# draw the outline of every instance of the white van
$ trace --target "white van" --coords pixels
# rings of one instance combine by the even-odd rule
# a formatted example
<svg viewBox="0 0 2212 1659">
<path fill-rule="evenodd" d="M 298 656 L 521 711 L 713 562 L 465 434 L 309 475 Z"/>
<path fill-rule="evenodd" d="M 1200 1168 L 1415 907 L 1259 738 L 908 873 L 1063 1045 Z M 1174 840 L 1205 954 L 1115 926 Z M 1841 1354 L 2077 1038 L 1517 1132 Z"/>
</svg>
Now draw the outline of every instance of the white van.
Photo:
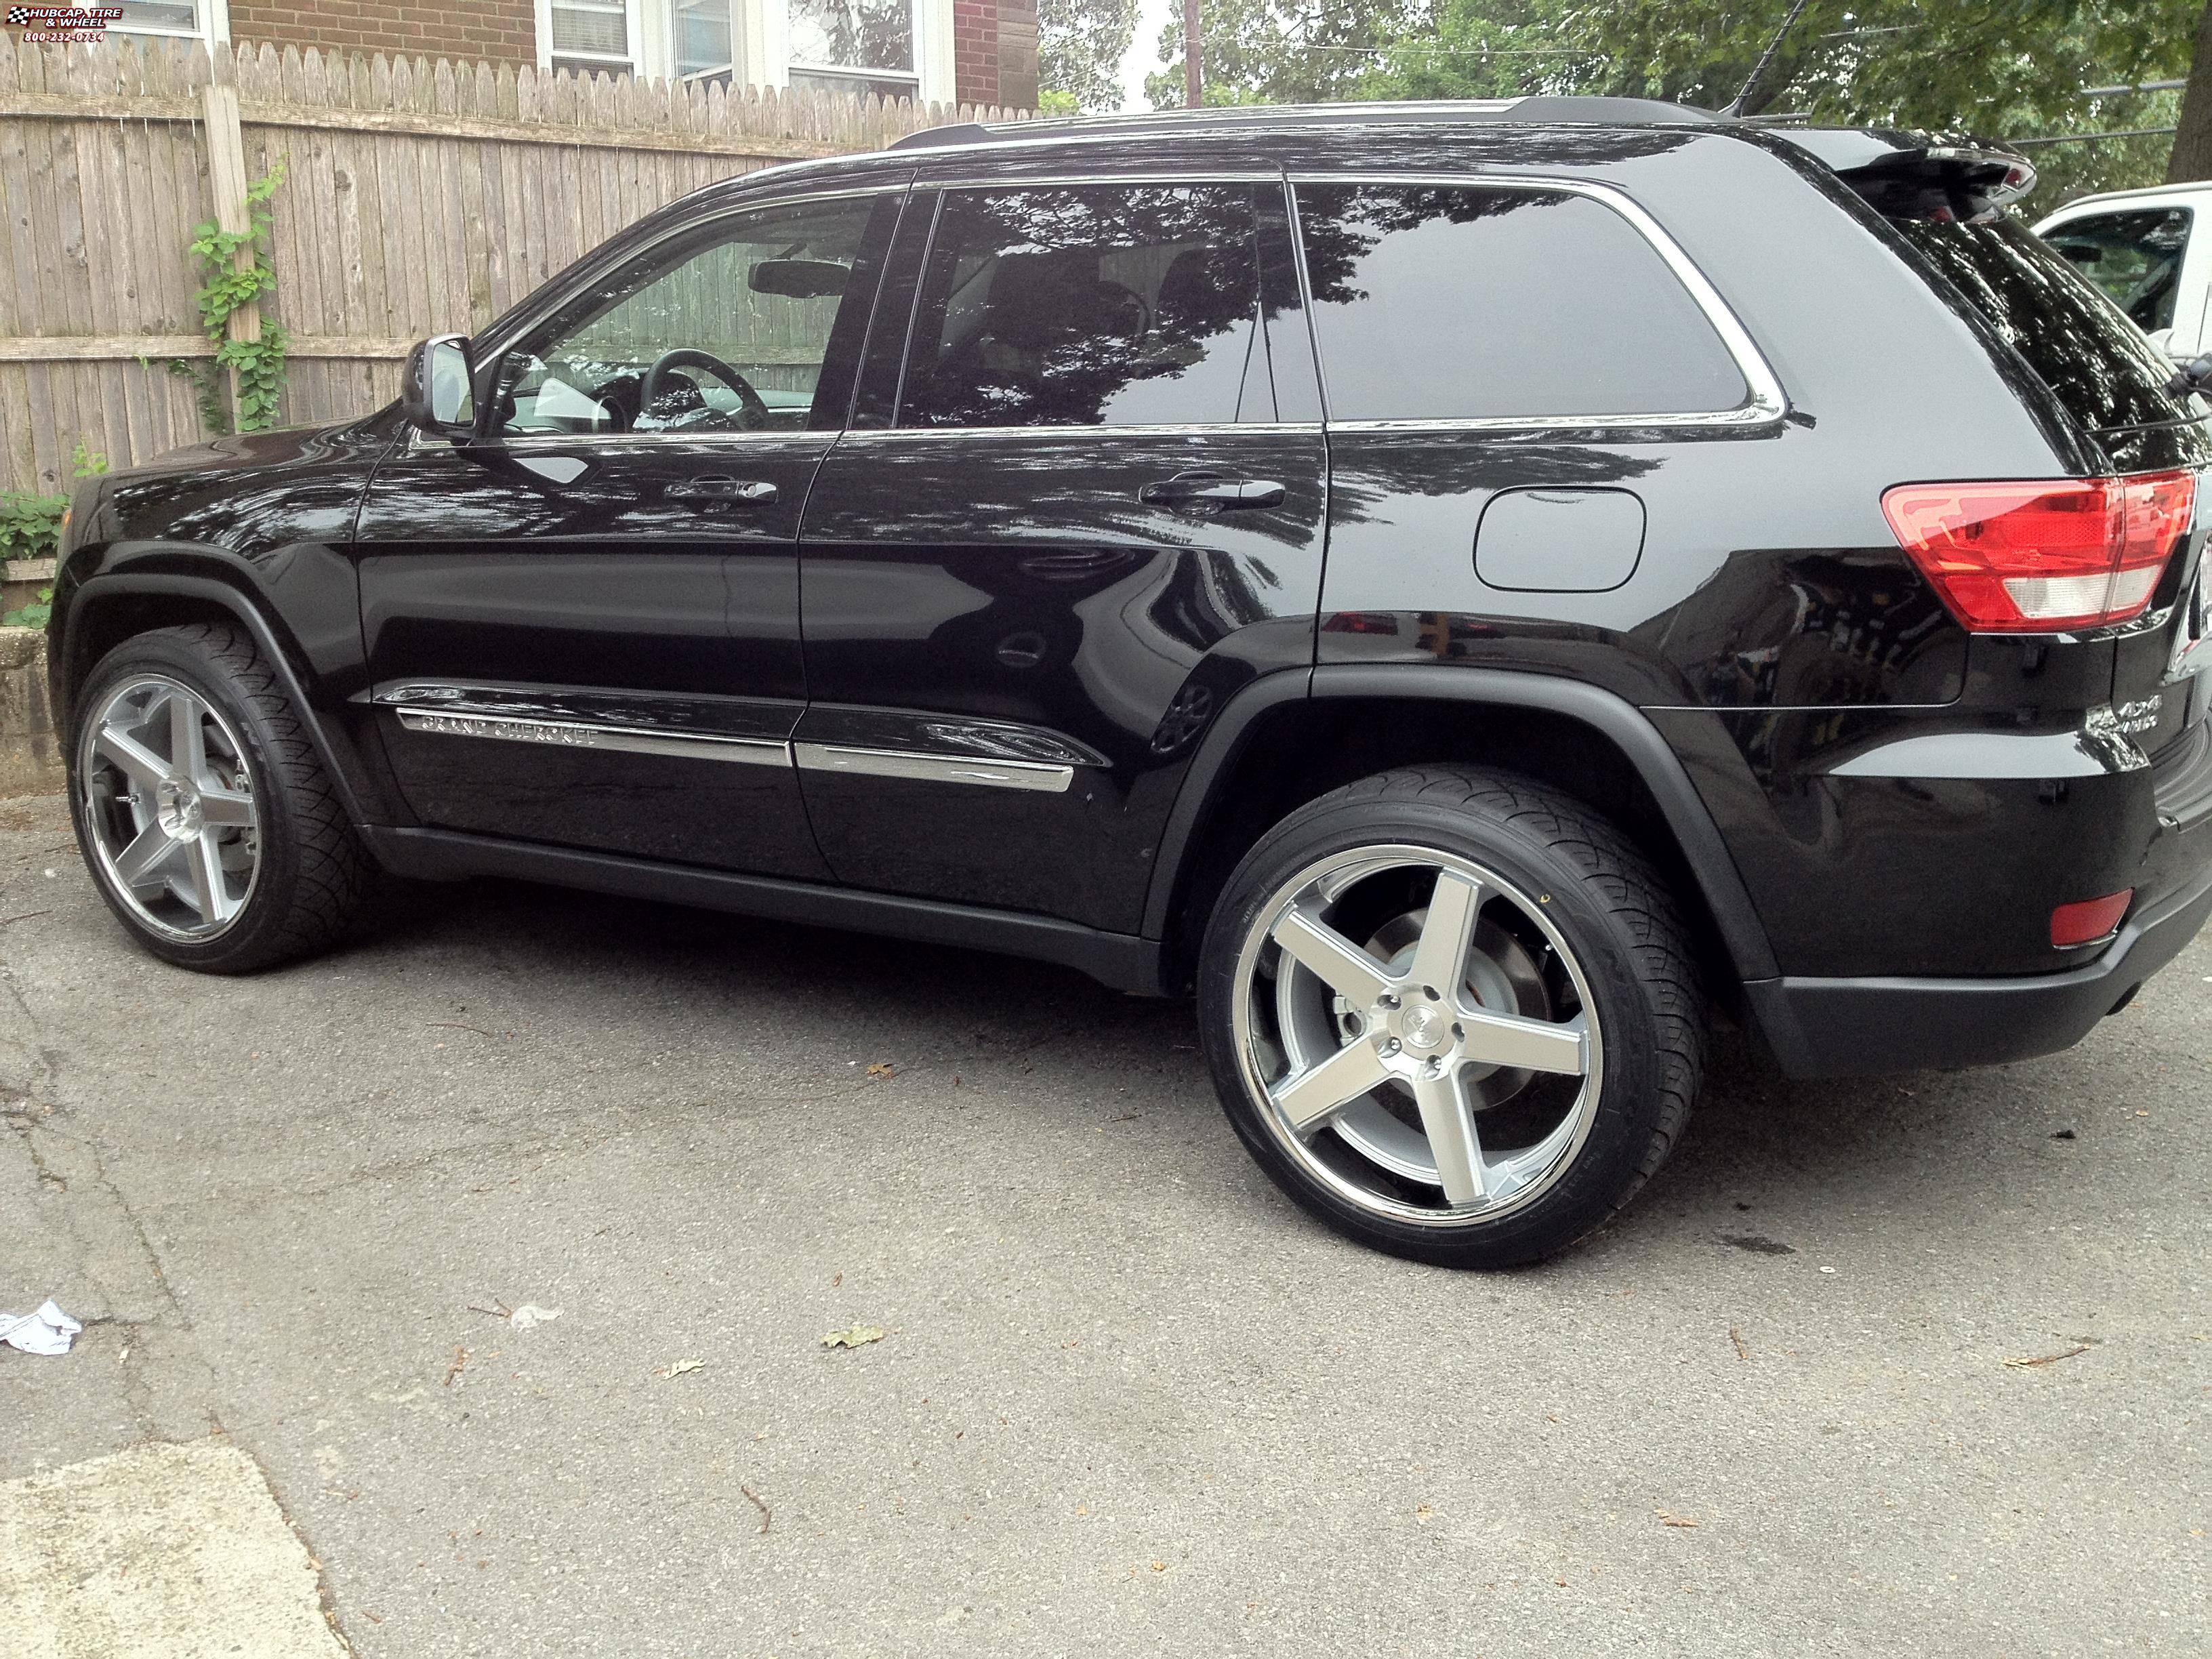
<svg viewBox="0 0 2212 1659">
<path fill-rule="evenodd" d="M 2196 243 L 2191 234 L 2199 210 L 2212 211 L 2212 185 L 2199 182 L 2087 196 L 2070 203 L 2036 226 L 2036 230 L 2115 301 L 2157 345 L 2177 360 L 2187 361 L 2212 348 L 2212 316 L 2208 316 L 2208 300 L 2212 298 L 2212 236 Z"/>
</svg>

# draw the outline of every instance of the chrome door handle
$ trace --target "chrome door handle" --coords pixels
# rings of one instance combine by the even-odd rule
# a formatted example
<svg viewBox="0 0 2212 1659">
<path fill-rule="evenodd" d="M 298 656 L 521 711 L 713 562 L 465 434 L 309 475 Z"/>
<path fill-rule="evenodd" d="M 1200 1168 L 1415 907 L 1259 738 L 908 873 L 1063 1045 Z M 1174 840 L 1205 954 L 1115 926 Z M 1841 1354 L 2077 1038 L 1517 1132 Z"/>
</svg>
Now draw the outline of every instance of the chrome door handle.
<svg viewBox="0 0 2212 1659">
<path fill-rule="evenodd" d="M 1284 485 L 1275 481 L 1230 477 L 1215 471 L 1193 471 L 1142 486 L 1138 499 L 1144 504 L 1213 513 L 1273 507 L 1281 505 L 1286 494 Z"/>
<path fill-rule="evenodd" d="M 729 476 L 710 476 L 683 481 L 672 485 L 668 495 L 683 499 L 744 505 L 763 505 L 775 501 L 779 493 L 775 483 L 757 480 L 741 480 Z"/>
</svg>

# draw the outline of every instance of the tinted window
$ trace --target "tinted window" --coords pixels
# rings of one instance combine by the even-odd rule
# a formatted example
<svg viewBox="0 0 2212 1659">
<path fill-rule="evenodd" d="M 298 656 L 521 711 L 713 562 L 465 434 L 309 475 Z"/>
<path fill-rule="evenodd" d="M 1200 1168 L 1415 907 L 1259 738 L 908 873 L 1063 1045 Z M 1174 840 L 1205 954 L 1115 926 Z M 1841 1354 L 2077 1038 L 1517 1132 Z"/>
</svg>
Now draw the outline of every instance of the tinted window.
<svg viewBox="0 0 2212 1659">
<path fill-rule="evenodd" d="M 1302 184 L 1297 195 L 1332 420 L 1600 416 L 1727 410 L 1747 398 L 1747 383 L 1704 313 L 1650 244 L 1620 215 L 1591 198 L 1561 191 Z"/>
<path fill-rule="evenodd" d="M 2172 326 L 2180 270 L 2191 227 L 2192 214 L 2185 208 L 2144 210 L 2086 216 L 2052 228 L 2045 235 L 2052 246 L 2147 332 Z"/>
<path fill-rule="evenodd" d="M 1254 189 L 1251 185 L 1048 187 L 1018 191 L 950 191 L 944 197 L 925 270 L 896 421 L 901 427 L 1106 426 L 1224 423 L 1279 419 L 1261 314 Z"/>
<path fill-rule="evenodd" d="M 1983 225 L 1909 221 L 1893 227 L 1948 279 L 1956 300 L 1991 323 L 2081 425 L 2094 430 L 2192 418 L 2189 409 L 2163 389 L 2173 369 L 2124 315 L 2053 247 L 2016 221 L 2007 219 Z"/>
<path fill-rule="evenodd" d="M 503 431 L 517 434 L 621 431 L 712 432 L 800 428 L 807 424 L 823 364 L 874 202 L 851 198 L 722 216 L 689 228 L 597 283 L 532 331 L 502 359 L 499 380 Z"/>
</svg>

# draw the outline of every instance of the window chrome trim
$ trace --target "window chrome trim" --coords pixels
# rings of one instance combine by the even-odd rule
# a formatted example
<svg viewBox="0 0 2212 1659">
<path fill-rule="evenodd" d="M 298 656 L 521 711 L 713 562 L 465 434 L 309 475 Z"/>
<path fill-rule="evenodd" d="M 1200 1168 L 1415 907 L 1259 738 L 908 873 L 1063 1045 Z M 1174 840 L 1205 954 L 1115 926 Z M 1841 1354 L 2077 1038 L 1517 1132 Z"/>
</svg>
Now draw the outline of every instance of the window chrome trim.
<svg viewBox="0 0 2212 1659">
<path fill-rule="evenodd" d="M 393 711 L 403 729 L 434 735 L 512 741 L 760 765 L 787 766 L 792 763 L 792 744 L 777 740 L 697 735 L 678 736 L 578 722 L 481 714 L 451 714 L 401 707 Z"/>
<path fill-rule="evenodd" d="M 671 446 L 757 448 L 762 440 L 783 440 L 796 444 L 808 440 L 825 449 L 839 436 L 839 428 L 825 428 L 681 432 L 663 431 L 538 432 L 494 434 L 456 441 L 410 427 L 408 453 L 443 446 L 479 451 L 543 447 L 647 448 Z"/>
<path fill-rule="evenodd" d="M 917 189 L 942 191 L 987 190 L 1008 193 L 1038 189 L 1064 189 L 1097 186 L 1152 186 L 1167 189 L 1188 188 L 1215 184 L 1282 184 L 1284 176 L 1280 169 L 1258 170 L 1238 168 L 1187 171 L 1136 172 L 1116 170 L 1023 176 L 957 175 L 944 179 L 918 179 Z"/>
<path fill-rule="evenodd" d="M 1656 219 L 1620 187 L 1586 180 L 1521 174 L 1332 172 L 1300 171 L 1287 174 L 1303 284 L 1305 281 L 1303 232 L 1297 218 L 1297 187 L 1308 185 L 1367 185 L 1426 189 L 1501 189 L 1582 196 L 1613 210 L 1652 247 L 1689 295 L 1722 342 L 1746 383 L 1747 401 L 1723 410 L 1628 413 L 1327 420 L 1331 432 L 1717 428 L 1741 428 L 1776 425 L 1786 417 L 1790 405 L 1781 383 L 1748 331 L 1708 278 Z M 1324 411 L 1328 407 L 1326 361 L 1321 361 Z"/>
<path fill-rule="evenodd" d="M 1103 439 L 1109 436 L 1158 437 L 1242 434 L 1320 434 L 1324 429 L 1322 422 L 1253 422 L 1182 423 L 1115 425 L 967 427 L 962 426 L 916 426 L 850 428 L 837 434 L 841 443 L 855 440 L 923 439 L 936 437 L 1012 438 L 1016 437 Z"/>
<path fill-rule="evenodd" d="M 986 760 L 969 757 L 958 757 L 813 743 L 801 741 L 792 745 L 799 769 L 858 775 L 965 784 L 1042 793 L 1065 793 L 1073 787 L 1073 766 L 1024 762 Z"/>
<path fill-rule="evenodd" d="M 711 447 L 758 448 L 762 440 L 783 440 L 796 444 L 808 440 L 825 449 L 839 436 L 839 428 L 825 428 L 681 432 L 660 431 L 616 431 L 565 433 L 538 432 L 495 434 L 457 441 L 410 427 L 407 453 L 442 447 L 478 451 L 552 447 L 642 448 L 684 445 Z"/>
</svg>

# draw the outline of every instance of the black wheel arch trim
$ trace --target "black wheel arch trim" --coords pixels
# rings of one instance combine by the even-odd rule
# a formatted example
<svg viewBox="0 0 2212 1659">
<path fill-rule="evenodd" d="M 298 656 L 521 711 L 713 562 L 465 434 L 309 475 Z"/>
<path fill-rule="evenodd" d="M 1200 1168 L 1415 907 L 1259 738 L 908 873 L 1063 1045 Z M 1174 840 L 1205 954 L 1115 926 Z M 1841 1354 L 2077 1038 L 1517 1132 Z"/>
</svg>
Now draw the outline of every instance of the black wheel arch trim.
<svg viewBox="0 0 2212 1659">
<path fill-rule="evenodd" d="M 1768 935 L 1719 829 L 1680 758 L 1643 712 L 1615 694 L 1577 680 L 1507 670 L 1415 665 L 1324 666 L 1279 672 L 1247 685 L 1222 711 L 1193 761 L 1164 828 L 1146 899 L 1142 930 L 1146 938 L 1165 939 L 1183 862 L 1222 775 L 1241 752 L 1254 724 L 1263 714 L 1300 699 L 1391 697 L 1498 705 L 1560 714 L 1587 725 L 1617 747 L 1648 788 L 1681 848 L 1740 980 L 1776 978 L 1779 971 Z"/>
<path fill-rule="evenodd" d="M 292 648 L 246 592 L 219 577 L 134 572 L 88 576 L 70 592 L 60 647 L 52 663 L 50 691 L 67 740 L 74 744 L 77 710 L 76 693 L 95 664 L 78 661 L 81 623 L 88 606 L 113 599 L 170 597 L 211 602 L 228 611 L 251 635 L 306 720 L 309 736 L 344 805 L 349 821 L 358 826 L 371 821 L 363 802 L 381 794 L 358 750 L 310 698 Z"/>
</svg>

